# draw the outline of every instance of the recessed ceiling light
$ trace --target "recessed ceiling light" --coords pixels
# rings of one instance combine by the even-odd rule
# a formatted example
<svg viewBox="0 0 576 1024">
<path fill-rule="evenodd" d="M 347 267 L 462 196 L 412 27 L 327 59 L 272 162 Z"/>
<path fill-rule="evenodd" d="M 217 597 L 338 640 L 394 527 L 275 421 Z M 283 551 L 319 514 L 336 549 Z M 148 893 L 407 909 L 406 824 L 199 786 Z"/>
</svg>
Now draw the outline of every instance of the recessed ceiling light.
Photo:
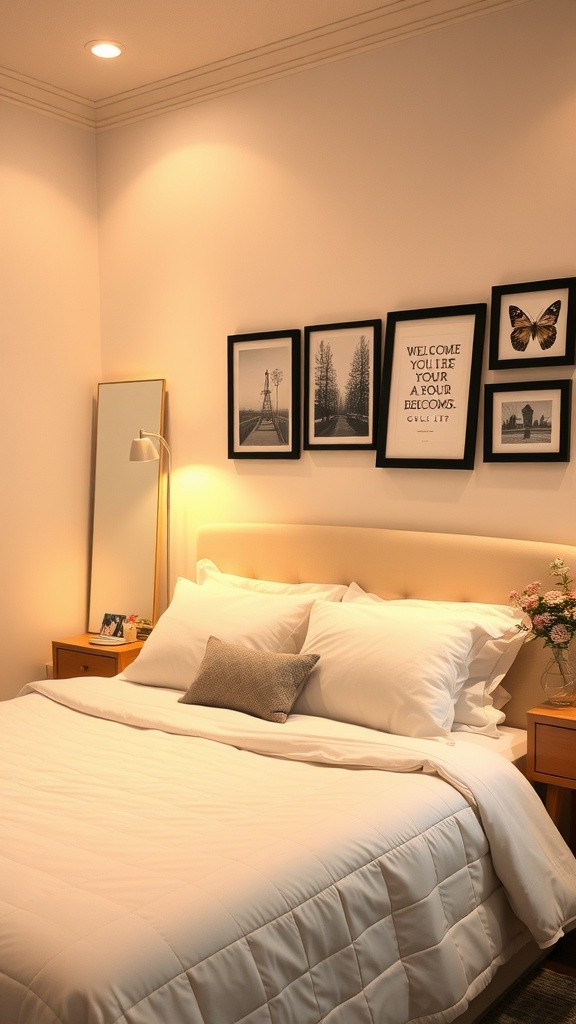
<svg viewBox="0 0 576 1024">
<path fill-rule="evenodd" d="M 124 51 L 125 47 L 120 43 L 109 40 L 93 40 L 85 44 L 85 49 L 98 57 L 109 59 L 117 57 Z"/>
</svg>

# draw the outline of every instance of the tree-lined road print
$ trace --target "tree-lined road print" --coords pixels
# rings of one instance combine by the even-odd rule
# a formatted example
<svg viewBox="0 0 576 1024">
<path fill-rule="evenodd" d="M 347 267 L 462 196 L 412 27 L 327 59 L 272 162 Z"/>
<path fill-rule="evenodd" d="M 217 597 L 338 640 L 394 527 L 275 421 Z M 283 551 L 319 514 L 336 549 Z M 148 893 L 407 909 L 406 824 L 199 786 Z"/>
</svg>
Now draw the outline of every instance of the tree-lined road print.
<svg viewBox="0 0 576 1024">
<path fill-rule="evenodd" d="M 366 335 L 361 335 L 359 340 L 342 338 L 336 345 L 320 337 L 314 356 L 314 437 L 368 437 L 370 429 L 370 384 L 371 380 L 370 349 Z"/>
</svg>

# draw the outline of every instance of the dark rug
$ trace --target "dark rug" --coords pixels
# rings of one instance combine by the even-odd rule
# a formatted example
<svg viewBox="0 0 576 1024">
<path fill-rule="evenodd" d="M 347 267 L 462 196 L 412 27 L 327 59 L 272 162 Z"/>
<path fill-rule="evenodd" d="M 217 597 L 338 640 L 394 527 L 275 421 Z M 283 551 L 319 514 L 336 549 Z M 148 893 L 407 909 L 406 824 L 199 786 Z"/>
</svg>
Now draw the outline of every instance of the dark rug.
<svg viewBox="0 0 576 1024">
<path fill-rule="evenodd" d="M 576 1024 L 576 977 L 544 967 L 536 967 L 531 971 L 482 1018 L 482 1024 Z"/>
</svg>

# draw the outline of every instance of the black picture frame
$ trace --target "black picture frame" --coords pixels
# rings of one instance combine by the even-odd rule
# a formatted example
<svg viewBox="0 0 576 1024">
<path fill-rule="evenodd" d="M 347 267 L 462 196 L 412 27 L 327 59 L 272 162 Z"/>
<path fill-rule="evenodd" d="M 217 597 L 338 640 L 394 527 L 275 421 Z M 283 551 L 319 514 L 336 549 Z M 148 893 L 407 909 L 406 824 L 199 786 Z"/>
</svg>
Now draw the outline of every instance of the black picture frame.
<svg viewBox="0 0 576 1024">
<path fill-rule="evenodd" d="M 300 329 L 284 330 L 228 335 L 228 459 L 296 459 L 300 457 Z"/>
<path fill-rule="evenodd" d="M 527 368 L 532 367 L 573 365 L 576 357 L 576 277 L 568 277 L 535 282 L 492 287 L 490 327 L 489 369 Z"/>
<path fill-rule="evenodd" d="M 485 384 L 484 433 L 484 462 L 566 462 L 570 461 L 571 400 L 572 380 L 562 380 L 529 381 Z"/>
<path fill-rule="evenodd" d="M 100 628 L 100 636 L 106 636 L 120 639 L 123 635 L 123 626 L 127 616 L 123 614 L 111 613 L 105 612 L 102 621 Z"/>
<path fill-rule="evenodd" d="M 381 366 L 382 319 L 368 319 L 336 323 L 307 326 L 304 330 L 304 425 L 303 448 L 307 450 L 355 450 L 375 448 Z"/>
<path fill-rule="evenodd" d="M 487 313 L 486 303 L 469 303 L 457 305 L 391 312 L 387 317 L 378 427 L 376 466 L 381 467 L 473 470 L 475 455 L 483 348 Z"/>
</svg>

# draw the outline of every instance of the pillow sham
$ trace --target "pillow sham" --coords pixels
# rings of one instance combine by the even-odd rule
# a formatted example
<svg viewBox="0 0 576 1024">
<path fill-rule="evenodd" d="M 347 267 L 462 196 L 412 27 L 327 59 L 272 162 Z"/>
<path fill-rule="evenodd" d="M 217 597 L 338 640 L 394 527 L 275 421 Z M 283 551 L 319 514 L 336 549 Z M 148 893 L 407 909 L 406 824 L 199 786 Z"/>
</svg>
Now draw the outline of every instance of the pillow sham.
<svg viewBox="0 0 576 1024">
<path fill-rule="evenodd" d="M 123 678 L 133 682 L 187 690 L 197 673 L 204 655 L 209 635 L 216 635 L 224 640 L 271 652 L 298 653 L 305 638 L 310 609 L 315 601 L 313 595 L 299 597 L 262 594 L 208 584 L 202 587 L 184 578 L 178 578 L 172 602 L 159 620 L 136 659 L 122 673 Z"/>
<path fill-rule="evenodd" d="M 412 599 L 385 601 L 375 595 L 366 593 L 357 584 L 352 583 L 343 599 L 344 602 L 376 603 L 380 605 L 404 607 L 407 611 L 412 608 L 441 612 L 456 619 L 475 621 L 485 635 L 479 637 L 469 664 L 468 674 L 455 701 L 453 731 L 473 732 L 498 738 L 499 734 L 498 726 L 504 722 L 505 714 L 502 709 L 510 698 L 510 694 L 501 684 L 504 677 L 512 665 L 524 642 L 526 634 L 519 629 L 522 619 L 517 610 L 505 605 L 495 605 L 473 602 L 449 602 Z"/>
<path fill-rule="evenodd" d="M 204 705 L 240 711 L 273 722 L 284 723 L 288 716 L 310 672 L 318 660 L 318 654 L 303 655 L 265 652 L 226 642 L 214 636 L 210 636 L 196 677 L 184 695 L 178 699 L 180 703 Z"/>
<path fill-rule="evenodd" d="M 211 559 L 205 558 L 197 561 L 196 572 L 197 583 L 202 585 L 207 581 L 211 581 L 248 590 L 264 593 L 284 595 L 293 595 L 312 594 L 324 600 L 340 601 L 348 589 L 346 585 L 306 583 L 285 583 L 245 577 L 222 572 Z"/>
<path fill-rule="evenodd" d="M 424 738 L 448 736 L 452 726 L 456 696 L 468 674 L 469 660 L 481 633 L 473 620 L 456 619 L 441 612 L 414 608 L 407 614 L 404 607 L 393 606 L 393 602 L 373 603 L 338 603 L 317 602 L 312 609 L 308 631 L 301 654 L 316 652 L 320 657 L 293 709 L 297 713 L 320 716 L 397 734 Z"/>
</svg>

